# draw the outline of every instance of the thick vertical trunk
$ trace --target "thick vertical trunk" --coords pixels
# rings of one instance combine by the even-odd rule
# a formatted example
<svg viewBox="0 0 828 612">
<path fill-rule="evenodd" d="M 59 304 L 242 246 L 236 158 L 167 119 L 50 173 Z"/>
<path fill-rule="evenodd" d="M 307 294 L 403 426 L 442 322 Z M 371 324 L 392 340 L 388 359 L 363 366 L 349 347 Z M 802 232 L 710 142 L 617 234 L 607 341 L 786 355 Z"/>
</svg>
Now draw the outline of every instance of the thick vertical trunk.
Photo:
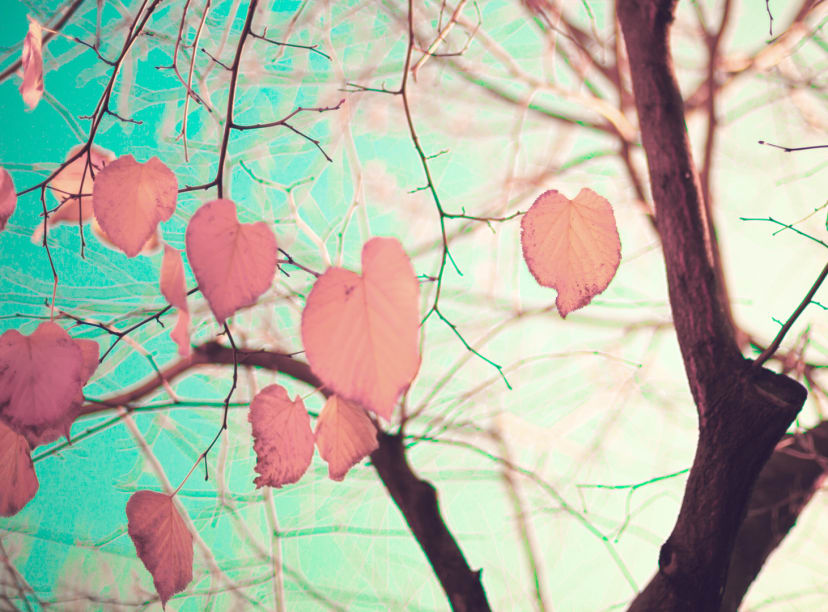
<svg viewBox="0 0 828 612">
<path fill-rule="evenodd" d="M 782 435 L 798 413 L 806 397 L 805 389 L 794 380 L 754 366 L 742 357 L 736 344 L 727 301 L 717 275 L 713 221 L 705 210 L 698 175 L 691 155 L 681 96 L 672 66 L 668 35 L 676 0 L 618 0 L 617 11 L 627 49 L 643 145 L 646 152 L 658 228 L 664 255 L 673 319 L 689 383 L 699 416 L 699 440 L 677 523 L 659 555 L 659 571 L 631 605 L 631 610 L 719 610 L 734 544 L 756 479 Z"/>
</svg>

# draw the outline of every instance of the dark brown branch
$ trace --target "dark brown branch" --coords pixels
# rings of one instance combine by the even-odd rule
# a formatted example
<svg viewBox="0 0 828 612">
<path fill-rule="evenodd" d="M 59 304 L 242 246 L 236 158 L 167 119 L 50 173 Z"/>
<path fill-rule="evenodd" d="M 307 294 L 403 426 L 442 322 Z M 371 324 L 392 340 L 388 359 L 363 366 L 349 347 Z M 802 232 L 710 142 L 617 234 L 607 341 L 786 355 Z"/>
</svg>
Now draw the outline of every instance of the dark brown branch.
<svg viewBox="0 0 828 612">
<path fill-rule="evenodd" d="M 216 185 L 217 189 L 218 198 L 224 197 L 223 190 L 224 183 L 223 178 L 224 166 L 229 144 L 230 131 L 234 121 L 234 105 L 241 57 L 246 39 L 250 32 L 258 0 L 250 0 L 243 29 L 238 42 L 232 66 L 230 68 L 231 73 L 224 128 L 220 148 L 216 178 L 208 186 Z"/>
<path fill-rule="evenodd" d="M 480 578 L 481 569 L 473 572 L 441 515 L 437 492 L 433 485 L 417 476 L 407 462 L 401 436 L 378 432 L 379 448 L 370 455 L 371 461 L 384 485 L 397 505 L 432 567 L 454 610 L 471 612 L 486 611 L 490 609 Z M 167 382 L 199 365 L 228 365 L 253 366 L 279 372 L 319 389 L 325 396 L 329 394 L 307 364 L 288 355 L 240 348 L 236 350 L 211 342 L 194 348 L 190 357 L 181 360 L 166 369 L 158 376 L 131 390 L 103 401 L 86 403 L 79 414 L 90 414 L 135 402 L 156 391 L 163 382 Z"/>
<path fill-rule="evenodd" d="M 86 155 L 86 164 L 78 191 L 82 194 L 87 170 L 91 179 L 94 179 L 93 165 L 91 161 L 92 148 L 95 136 L 104 116 L 110 114 L 124 121 L 124 119 L 110 110 L 109 106 L 114 89 L 115 82 L 121 67 L 132 45 L 144 29 L 149 19 L 162 0 L 152 0 L 148 7 L 149 0 L 143 0 L 130 26 L 118 59 L 114 62 L 110 77 L 105 88 L 104 92 L 97 102 L 95 110 L 90 117 L 92 122 L 89 131 L 89 135 L 86 143 L 70 156 L 44 179 L 37 184 L 19 191 L 18 197 L 39 188 L 43 194 L 50 181 L 56 177 L 66 167 L 81 156 Z M 81 241 L 81 257 L 84 258 L 85 240 L 83 230 L 83 216 L 82 209 L 83 201 L 81 198 L 78 203 L 79 232 Z M 43 244 L 45 248 L 48 235 L 48 220 L 44 219 Z M 52 298 L 52 304 L 56 295 L 57 279 L 55 274 L 55 287 Z"/>
<path fill-rule="evenodd" d="M 261 35 L 251 31 L 250 35 L 255 38 L 259 39 L 274 45 L 292 48 L 303 49 L 320 55 L 330 61 L 331 57 L 326 53 L 318 49 L 318 45 L 305 45 L 281 42 L 267 37 L 267 28 L 264 28 L 263 32 Z"/>
<path fill-rule="evenodd" d="M 437 491 L 430 483 L 417 477 L 407 462 L 401 436 L 378 432 L 380 446 L 371 456 L 371 461 L 384 484 L 402 513 L 413 534 L 431 564 L 454 611 L 482 612 L 490 610 L 481 581 L 481 570 L 472 571 L 463 554 L 441 516 Z"/>
<path fill-rule="evenodd" d="M 704 419 L 705 393 L 702 384 L 713 377 L 725 362 L 736 363 L 740 358 L 729 316 L 729 306 L 717 283 L 714 250 L 716 246 L 712 232 L 712 220 L 708 220 L 702 198 L 699 178 L 692 159 L 679 88 L 673 71 L 668 42 L 668 26 L 672 22 L 675 0 L 652 0 L 648 2 L 618 2 L 618 13 L 627 47 L 643 143 L 647 157 L 657 221 L 666 265 L 672 313 L 691 389 Z"/>
<path fill-rule="evenodd" d="M 787 153 L 807 150 L 820 149 L 828 148 L 828 145 L 816 145 L 796 147 L 788 147 L 770 143 L 759 139 L 758 144 L 773 147 L 781 150 Z"/>
<path fill-rule="evenodd" d="M 736 612 L 748 588 L 759 572 L 769 556 L 784 539 L 796 522 L 801 512 L 822 484 L 828 467 L 828 421 L 824 421 L 804 434 L 785 436 L 762 471 L 756 484 L 745 519 L 738 532 L 721 609 L 725 612 Z"/>
<path fill-rule="evenodd" d="M 678 518 L 672 533 L 661 549 L 658 561 L 659 570 L 631 606 L 630 611 L 690 611 L 719 609 L 737 533 L 744 516 L 754 482 L 778 441 L 797 414 L 806 397 L 805 389 L 790 378 L 765 369 L 757 370 L 745 364 L 740 373 L 733 374 L 732 370 L 719 381 L 720 398 L 709 405 L 711 413 L 708 424 L 700 429 L 699 441 Z"/>
<path fill-rule="evenodd" d="M 707 79 L 709 92 L 706 106 L 707 124 L 701 175 L 700 179 L 701 185 L 702 201 L 705 207 L 705 216 L 709 225 L 709 234 L 713 245 L 712 252 L 718 292 L 724 303 L 729 304 L 730 300 L 727 287 L 725 272 L 714 224 L 714 205 L 711 188 L 716 138 L 719 124 L 717 114 L 717 103 L 719 92 L 719 87 L 716 74 L 720 53 L 720 45 L 731 16 L 731 0 L 725 0 L 719 26 L 714 34 L 705 31 L 708 54 L 708 72 Z M 729 307 L 726 314 L 730 328 L 735 330 L 736 326 Z"/>
<path fill-rule="evenodd" d="M 691 156 L 682 100 L 673 69 L 668 37 L 677 0 L 618 0 L 617 11 L 626 44 L 643 144 L 646 152 L 657 222 L 665 261 L 672 314 L 689 384 L 699 414 L 699 440 L 676 525 L 659 553 L 658 572 L 630 606 L 633 611 L 690 611 L 719 609 L 738 528 L 743 520 L 753 485 L 782 435 L 801 409 L 806 396 L 805 389 L 792 379 L 762 368 L 752 368 L 739 352 L 722 279 L 716 263 L 718 256 L 712 220 L 705 207 L 700 181 Z"/>
</svg>

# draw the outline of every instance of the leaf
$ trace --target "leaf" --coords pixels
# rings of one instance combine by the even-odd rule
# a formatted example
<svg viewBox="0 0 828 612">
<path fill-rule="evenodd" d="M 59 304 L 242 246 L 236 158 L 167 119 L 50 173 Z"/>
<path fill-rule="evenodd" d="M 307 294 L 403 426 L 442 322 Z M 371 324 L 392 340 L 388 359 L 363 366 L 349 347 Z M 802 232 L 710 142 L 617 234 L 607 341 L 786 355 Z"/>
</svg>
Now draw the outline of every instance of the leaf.
<svg viewBox="0 0 828 612">
<path fill-rule="evenodd" d="M 251 305 L 271 286 L 276 271 L 277 247 L 275 237 L 265 222 L 242 224 L 238 222 L 235 202 L 227 199 L 216 199 L 202 206 L 191 218 L 186 231 L 186 248 L 188 259 L 201 291 L 220 325 L 240 308 Z"/>
<path fill-rule="evenodd" d="M 140 490 L 133 494 L 128 501 L 126 508 L 128 523 L 128 532 L 135 546 L 138 556 L 152 576 L 155 587 L 161 599 L 162 607 L 175 593 L 183 591 L 192 580 L 193 554 L 193 538 L 180 514 L 175 507 L 172 497 L 161 493 L 145 490 Z"/>
<path fill-rule="evenodd" d="M 164 255 L 160 275 L 160 291 L 170 305 L 178 308 L 178 317 L 175 327 L 171 333 L 171 338 L 178 346 L 180 356 L 185 357 L 190 354 L 190 344 L 189 325 L 190 317 L 188 309 L 183 264 L 180 253 L 168 245 L 164 245 Z"/>
<path fill-rule="evenodd" d="M 35 495 L 39 486 L 31 457 L 29 445 L 25 438 L 0 422 L 0 516 L 12 516 L 21 510 Z"/>
<path fill-rule="evenodd" d="M 310 419 L 301 399 L 297 396 L 294 400 L 290 400 L 287 391 L 279 385 L 269 385 L 257 394 L 251 403 L 248 419 L 252 426 L 257 463 L 255 469 L 260 475 L 254 481 L 257 487 L 265 486 L 280 487 L 284 484 L 297 482 L 306 471 L 311 462 L 314 450 L 314 438 L 310 425 Z"/>
<path fill-rule="evenodd" d="M 120 250 L 99 225 L 94 215 L 92 195 L 94 188 L 94 179 L 107 164 L 115 160 L 116 156 L 112 152 L 93 145 L 88 153 L 85 153 L 62 168 L 49 184 L 50 190 L 61 203 L 57 210 L 48 217 L 47 226 L 52 227 L 63 223 L 74 224 L 91 221 L 91 227 L 93 232 L 105 246 Z M 154 252 L 160 245 L 160 237 L 157 229 L 143 246 L 141 253 L 146 255 Z M 43 234 L 43 223 L 37 225 L 32 236 L 32 242 L 39 242 Z M 85 145 L 79 145 L 72 148 L 67 156 L 67 160 L 73 158 Z"/>
<path fill-rule="evenodd" d="M 23 68 L 23 80 L 20 86 L 20 93 L 29 110 L 33 110 L 38 104 L 43 94 L 44 89 L 42 47 L 42 29 L 40 24 L 30 16 L 28 32 L 24 39 L 21 60 Z"/>
<path fill-rule="evenodd" d="M 93 208 L 96 219 L 106 236 L 129 257 L 137 256 L 156 231 L 159 223 L 170 218 L 175 210 L 177 197 L 177 181 L 175 175 L 165 164 L 155 157 L 144 163 L 137 162 L 130 154 L 119 158 L 104 167 L 96 177 L 93 193 Z"/>
<path fill-rule="evenodd" d="M 80 348 L 82 357 L 81 364 L 81 375 L 82 385 L 85 385 L 97 369 L 100 350 L 98 343 L 96 341 L 83 339 L 74 339 L 75 344 Z"/>
<path fill-rule="evenodd" d="M 315 433 L 315 440 L 321 456 L 328 464 L 329 476 L 332 480 L 341 481 L 352 467 L 379 447 L 376 427 L 362 408 L 335 395 L 328 398 L 317 422 Z"/>
<path fill-rule="evenodd" d="M 122 250 L 108 236 L 94 217 L 91 218 L 91 228 L 93 232 L 102 244 L 114 250 Z M 158 227 L 156 230 L 143 246 L 138 254 L 145 255 L 150 255 L 158 251 L 161 244 L 160 233 Z"/>
<path fill-rule="evenodd" d="M 17 199 L 15 188 L 10 173 L 5 169 L 0 166 L 0 230 L 4 229 L 8 220 L 15 210 Z"/>
<path fill-rule="evenodd" d="M 83 402 L 81 390 L 97 367 L 98 346 L 94 341 L 72 339 L 59 325 L 44 321 L 31 336 L 25 336 L 14 330 L 8 330 L 0 336 L 0 420 L 27 439 L 33 447 L 56 439 L 65 434 L 68 438 L 70 426 Z"/>
<path fill-rule="evenodd" d="M 49 184 L 52 192 L 62 204 L 48 219 L 48 225 L 53 226 L 61 222 L 78 223 L 79 217 L 85 222 L 93 217 L 92 196 L 83 194 L 92 194 L 94 186 L 94 179 L 106 165 L 115 160 L 115 154 L 110 151 L 93 145 L 87 154 L 82 155 L 61 169 Z M 68 152 L 67 159 L 71 159 L 85 145 L 77 145 Z M 81 217 L 78 210 L 81 206 Z"/>
<path fill-rule="evenodd" d="M 339 267 L 331 267 L 317 280 L 308 297 L 302 316 L 302 338 L 308 361 L 314 373 L 335 393 L 364 407 L 389 420 L 398 397 L 410 384 L 419 369 L 418 327 L 419 286 L 410 261 L 397 240 L 393 238 L 373 238 L 364 245 L 362 253 L 362 276 Z"/>
<path fill-rule="evenodd" d="M 524 256 L 530 271 L 540 285 L 558 290 L 556 305 L 562 317 L 588 304 L 594 296 L 605 290 L 614 276 L 620 262 L 621 246 L 612 207 L 608 201 L 591 190 L 584 187 L 572 202 L 556 190 L 547 191 L 539 196 L 521 221 L 522 234 L 521 239 Z"/>
</svg>

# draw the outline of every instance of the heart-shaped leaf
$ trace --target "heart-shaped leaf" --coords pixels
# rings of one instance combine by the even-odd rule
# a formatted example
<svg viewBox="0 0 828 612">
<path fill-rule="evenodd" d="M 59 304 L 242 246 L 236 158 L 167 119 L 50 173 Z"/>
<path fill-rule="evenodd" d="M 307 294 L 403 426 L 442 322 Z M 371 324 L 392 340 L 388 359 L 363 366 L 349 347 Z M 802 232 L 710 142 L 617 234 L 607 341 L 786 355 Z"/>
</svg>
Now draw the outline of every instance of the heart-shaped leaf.
<svg viewBox="0 0 828 612">
<path fill-rule="evenodd" d="M 277 247 L 274 235 L 266 223 L 260 222 L 245 224 L 238 223 L 236 206 L 231 200 L 217 199 L 202 206 L 192 217 L 186 230 L 186 248 L 189 262 L 201 290 L 220 325 L 240 308 L 251 305 L 271 286 L 276 270 Z"/>
<path fill-rule="evenodd" d="M 15 188 L 10 174 L 4 168 L 0 167 L 0 230 L 4 229 L 8 220 L 15 210 L 17 199 Z"/>
<path fill-rule="evenodd" d="M 53 194 L 62 204 L 48 219 L 48 225 L 52 226 L 62 222 L 78 224 L 79 219 L 85 222 L 93 217 L 92 195 L 94 187 L 94 179 L 106 165 L 115 160 L 115 154 L 110 151 L 93 145 L 90 150 L 62 168 L 49 184 L 50 189 Z M 84 145 L 77 145 L 68 152 L 67 159 L 73 158 Z M 77 211 L 80 205 L 82 211 Z M 41 226 L 38 232 L 43 232 Z"/>
<path fill-rule="evenodd" d="M 43 94 L 44 89 L 42 47 L 42 27 L 37 21 L 29 17 L 29 26 L 27 34 L 24 39 L 21 60 L 23 71 L 23 80 L 20 86 L 20 93 L 29 110 L 33 110 L 38 104 Z"/>
<path fill-rule="evenodd" d="M 135 546 L 138 556 L 152 576 L 155 587 L 161 599 L 162 607 L 176 593 L 184 590 L 192 579 L 193 553 L 193 538 L 181 516 L 175 506 L 172 497 L 161 493 L 141 489 L 131 496 L 125 509 L 128 521 L 128 532 Z"/>
<path fill-rule="evenodd" d="M 68 435 L 70 425 L 76 417 L 83 400 L 81 390 L 97 366 L 98 345 L 94 341 L 74 340 L 57 324 L 45 321 L 28 337 L 10 329 L 0 336 L 0 420 L 27 439 L 32 446 L 54 440 L 62 434 Z"/>
<path fill-rule="evenodd" d="M 31 457 L 29 445 L 25 438 L 0 422 L 0 516 L 12 516 L 21 510 L 35 495 L 39 486 Z"/>
<path fill-rule="evenodd" d="M 315 440 L 321 456 L 328 464 L 330 478 L 337 481 L 342 481 L 348 471 L 365 457 L 378 448 L 377 429 L 366 413 L 362 408 L 333 394 L 327 400 L 317 422 L 315 433 Z"/>
<path fill-rule="evenodd" d="M 130 258 L 139 254 L 156 231 L 159 223 L 170 218 L 176 208 L 177 192 L 177 181 L 173 172 L 157 158 L 153 157 L 145 163 L 137 162 L 130 154 L 119 158 L 105 166 L 95 178 L 93 194 L 93 206 L 96 219 L 106 236 Z"/>
<path fill-rule="evenodd" d="M 608 201 L 589 189 L 585 188 L 571 201 L 559 192 L 551 190 L 539 196 L 521 221 L 522 234 L 521 239 L 524 257 L 531 272 L 540 285 L 555 288 L 558 292 L 556 303 L 559 312 L 563 318 L 569 313 L 588 304 L 594 296 L 605 290 L 614 276 L 620 262 L 621 246 L 612 207 Z"/>
<path fill-rule="evenodd" d="M 310 418 L 300 397 L 290 400 L 286 390 L 278 385 L 269 385 L 257 394 L 251 403 L 248 419 L 252 425 L 254 440 L 254 449 L 257 456 L 256 472 L 260 474 L 254 481 L 257 486 L 280 487 L 284 484 L 297 482 L 306 471 L 311 462 L 314 450 L 314 438 L 310 425 Z"/>
<path fill-rule="evenodd" d="M 392 238 L 373 238 L 364 245 L 362 253 L 362 275 L 337 267 L 329 268 L 315 283 L 302 314 L 302 338 L 308 361 L 314 373 L 335 393 L 390 420 L 398 396 L 410 385 L 419 367 L 418 331 L 419 327 L 418 303 L 419 286 L 410 261 L 398 241 Z"/>
<path fill-rule="evenodd" d="M 190 354 L 189 325 L 190 318 L 188 309 L 183 264 L 180 252 L 165 244 L 160 276 L 160 291 L 170 305 L 178 308 L 178 317 L 175 327 L 171 333 L 171 339 L 179 346 L 179 355 L 185 357 Z"/>
</svg>

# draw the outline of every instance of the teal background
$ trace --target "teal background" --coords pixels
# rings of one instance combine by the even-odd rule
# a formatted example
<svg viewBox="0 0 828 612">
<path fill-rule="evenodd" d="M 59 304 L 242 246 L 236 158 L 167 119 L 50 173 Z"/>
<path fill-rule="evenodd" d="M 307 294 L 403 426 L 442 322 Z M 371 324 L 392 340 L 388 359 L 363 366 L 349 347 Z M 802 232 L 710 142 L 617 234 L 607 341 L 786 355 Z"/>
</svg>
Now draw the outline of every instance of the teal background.
<svg viewBox="0 0 828 612">
<path fill-rule="evenodd" d="M 435 484 L 446 519 L 473 567 L 482 567 L 484 584 L 495 610 L 532 609 L 532 583 L 519 524 L 527 520 L 545 596 L 556 610 L 622 609 L 652 574 L 660 544 L 672 528 L 695 445 L 696 422 L 672 330 L 658 242 L 636 202 L 611 138 L 594 131 L 562 126 L 530 108 L 549 108 L 594 122 L 601 118 L 549 88 L 533 91 L 522 83 L 526 75 L 583 96 L 590 92 L 517 3 L 497 0 L 464 9 L 466 22 L 484 24 L 463 56 L 464 66 L 526 102 L 508 105 L 460 75 L 449 58 L 429 60 L 409 89 L 416 127 L 429 161 L 445 209 L 492 217 L 526 209 L 543 190 L 556 188 L 572 198 L 585 185 L 612 201 L 623 244 L 622 264 L 612 285 L 587 308 L 561 321 L 554 309 L 554 291 L 537 287 L 520 257 L 519 220 L 491 225 L 447 220 L 452 250 L 463 276 L 447 267 L 440 308 L 477 350 L 504 367 L 512 392 L 490 364 L 472 355 L 435 316 L 422 327 L 422 369 L 404 401 L 409 433 L 427 438 L 411 446 L 408 459 L 418 473 Z M 407 43 L 402 2 L 262 2 L 256 30 L 295 44 L 316 45 L 331 57 L 251 40 L 246 47 L 236 107 L 236 121 L 254 123 L 282 118 L 298 106 L 344 105 L 338 112 L 300 114 L 293 125 L 322 143 L 330 163 L 308 142 L 285 128 L 234 134 L 229 147 L 226 194 L 237 203 L 241 220 L 270 222 L 280 247 L 315 271 L 337 263 L 358 271 L 361 245 L 374 234 L 399 237 L 420 275 L 435 275 L 439 259 L 439 221 L 406 127 L 399 96 L 347 92 L 347 83 L 397 88 Z M 287 610 L 445 610 L 446 601 L 416 542 L 370 466 L 362 461 L 341 483 L 331 482 L 318 454 L 301 482 L 276 490 L 257 490 L 246 402 L 266 384 L 281 383 L 316 415 L 323 403 L 314 391 L 284 376 L 241 370 L 229 430 L 210 455 L 210 480 L 200 465 L 177 496 L 197 533 L 193 583 L 167 604 L 173 610 L 274 609 L 282 597 Z M 176 488 L 218 429 L 231 370 L 200 368 L 146 399 L 129 420 L 114 411 L 75 422 L 71 446 L 61 442 L 33 451 L 41 489 L 17 516 L 0 519 L 0 541 L 28 594 L 23 601 L 10 570 L 3 566 L 1 593 L 22 609 L 160 609 L 151 581 L 126 533 L 125 501 L 138 489 Z M 797 304 L 825 261 L 820 248 L 770 226 L 739 221 L 740 215 L 800 220 L 825 202 L 824 154 L 785 155 L 755 145 L 758 139 L 805 145 L 825 136 L 824 81 L 794 97 L 781 78 L 790 66 L 783 62 L 725 89 L 714 185 L 717 220 L 735 311 L 741 325 L 766 343 Z M 117 82 L 114 108 L 142 125 L 106 118 L 94 144 L 143 161 L 156 155 L 174 170 L 181 186 L 206 182 L 215 175 L 220 130 L 214 117 L 190 104 L 189 162 L 177 137 L 183 114 L 183 90 L 168 70 L 183 2 L 163 2 L 148 26 L 155 35 L 135 44 Z M 46 46 L 46 95 L 34 111 L 24 110 L 15 76 L 0 84 L 0 164 L 12 173 L 18 191 L 41 180 L 81 139 L 110 71 L 87 48 L 59 36 Z M 158 287 L 161 253 L 129 258 L 102 245 L 87 227 L 83 260 L 77 226 L 64 225 L 49 231 L 49 243 L 59 276 L 57 308 L 78 317 L 126 326 L 165 306 Z M 0 328 L 31 333 L 47 314 L 53 280 L 44 250 L 30 239 L 43 211 L 37 194 L 27 194 L 0 236 Z M 819 494 L 748 596 L 749 609 L 816 609 L 825 603 L 827 531 L 819 525 L 826 498 Z M 301 351 L 298 320 L 313 278 L 288 267 L 258 305 L 232 317 L 234 338 L 245 345 L 287 352 Z M 152 378 L 154 370 L 176 360 L 171 313 L 116 345 L 83 393 L 101 399 Z M 18 57 L 29 13 L 45 21 L 61 3 L 8 0 L 2 4 L 0 71 Z M 214 2 L 200 43 L 229 63 L 245 16 L 246 2 Z M 703 62 L 691 3 L 682 2 L 674 45 L 682 88 L 691 92 L 700 81 Z M 763 49 L 767 39 L 764 5 L 740 2 L 725 44 L 729 58 Z M 103 55 L 117 57 L 128 20 L 139 2 L 103 2 Z M 214 191 L 181 194 L 175 215 L 161 226 L 164 241 L 183 252 L 186 223 L 198 206 L 216 196 Z M 573 19 L 610 41 L 614 30 L 609 2 L 568 5 Z M 809 330 L 809 357 L 826 360 L 825 312 L 812 305 L 789 338 Z M 220 331 L 201 296 L 190 297 L 194 344 L 214 339 Z M 825 52 L 809 38 L 788 62 L 820 76 Z M 96 4 L 87 0 L 64 33 L 94 41 Z M 440 3 L 418 4 L 417 31 L 430 40 L 438 32 Z M 222 116 L 227 93 L 226 73 L 215 66 L 203 88 Z M 59 319 L 72 336 L 97 340 L 104 351 L 112 340 L 106 333 Z M 821 397 L 815 393 L 796 426 L 807 427 L 822 419 Z M 797 226 L 825 239 L 825 210 Z M 704 123 L 694 114 L 687 123 L 696 154 L 700 153 Z M 488 39 L 514 58 L 521 75 L 509 74 Z M 194 0 L 186 32 L 192 37 L 204 4 Z M 434 300 L 434 284 L 422 283 L 422 313 Z M 468 38 L 460 26 L 449 40 L 450 49 L 461 49 Z M 786 9 L 774 7 L 777 25 L 786 23 Z M 197 69 L 207 71 L 208 57 L 198 54 Z M 636 149 L 634 163 L 644 173 L 643 155 Z M 590 76 L 589 85 L 602 92 L 601 78 Z M 515 474 L 505 469 L 503 459 L 521 468 Z M 719 3 L 700 2 L 713 15 Z"/>
</svg>

